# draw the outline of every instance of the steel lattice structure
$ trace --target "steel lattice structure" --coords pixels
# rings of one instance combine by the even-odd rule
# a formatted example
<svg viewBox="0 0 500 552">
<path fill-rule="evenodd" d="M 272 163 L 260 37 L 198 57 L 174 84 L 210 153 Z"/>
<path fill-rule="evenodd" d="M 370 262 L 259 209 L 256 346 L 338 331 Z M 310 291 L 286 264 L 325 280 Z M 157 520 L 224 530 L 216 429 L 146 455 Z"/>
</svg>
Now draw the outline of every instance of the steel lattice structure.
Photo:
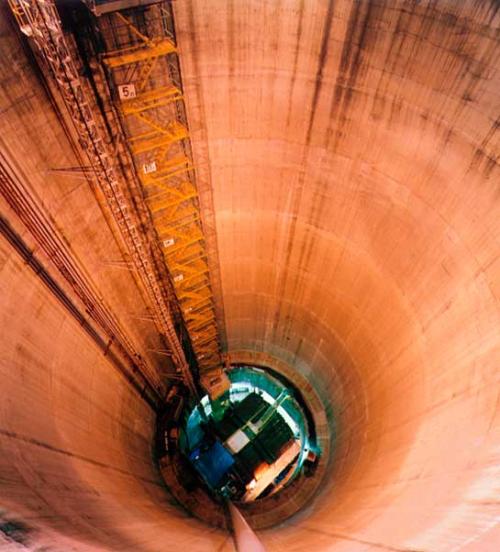
<svg viewBox="0 0 500 552">
<path fill-rule="evenodd" d="M 169 2 L 160 2 L 150 6 L 110 12 L 96 18 L 105 48 L 101 55 L 109 91 L 109 97 L 119 114 L 120 124 L 136 167 L 172 279 L 175 291 L 197 360 L 201 376 L 207 375 L 216 379 L 221 367 L 221 353 L 204 235 L 192 156 L 170 6 Z"/>
<path fill-rule="evenodd" d="M 98 183 L 133 261 L 134 266 L 140 276 L 149 297 L 158 327 L 165 336 L 169 345 L 174 363 L 192 392 L 196 394 L 196 386 L 181 344 L 173 323 L 169 303 L 168 291 L 158 268 L 158 261 L 154 254 L 154 244 L 149 241 L 147 233 L 141 231 L 141 221 L 133 204 L 125 178 L 116 165 L 114 153 L 97 122 L 93 112 L 91 94 L 86 88 L 79 74 L 77 64 L 63 32 L 58 12 L 53 0 L 9 0 L 11 8 L 18 22 L 22 32 L 33 40 L 39 53 L 47 64 L 54 78 L 77 131 L 81 147 L 88 156 Z"/>
</svg>

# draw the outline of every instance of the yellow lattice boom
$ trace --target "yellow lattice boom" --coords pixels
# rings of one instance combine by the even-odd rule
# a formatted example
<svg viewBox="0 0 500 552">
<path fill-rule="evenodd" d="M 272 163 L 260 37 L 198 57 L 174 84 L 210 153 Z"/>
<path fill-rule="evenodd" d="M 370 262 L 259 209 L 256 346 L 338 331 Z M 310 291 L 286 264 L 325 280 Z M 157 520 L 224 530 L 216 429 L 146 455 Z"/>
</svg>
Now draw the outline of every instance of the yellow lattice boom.
<svg viewBox="0 0 500 552">
<path fill-rule="evenodd" d="M 191 341 L 201 375 L 217 374 L 222 365 L 219 340 L 202 224 L 178 64 L 176 45 L 169 32 L 168 11 L 160 4 L 144 9 L 113 12 L 99 18 L 99 26 L 106 45 L 106 51 L 102 57 L 111 91 L 116 101 L 127 142 L 152 215 L 173 285 Z"/>
</svg>

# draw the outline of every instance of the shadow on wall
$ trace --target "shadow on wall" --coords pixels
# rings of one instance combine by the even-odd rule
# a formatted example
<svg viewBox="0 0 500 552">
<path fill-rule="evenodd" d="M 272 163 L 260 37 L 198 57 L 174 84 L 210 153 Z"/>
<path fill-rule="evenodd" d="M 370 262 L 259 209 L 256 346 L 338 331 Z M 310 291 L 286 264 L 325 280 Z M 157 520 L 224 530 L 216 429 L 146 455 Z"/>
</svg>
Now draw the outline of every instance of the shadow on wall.
<svg viewBox="0 0 500 552">
<path fill-rule="evenodd" d="M 24 522 L 18 520 L 13 516 L 9 516 L 7 512 L 1 509 L 0 510 L 0 546 L 2 545 L 2 541 L 9 543 L 15 543 L 27 547 L 33 542 L 34 530 Z"/>
<path fill-rule="evenodd" d="M 2 431 L 0 436 L 2 440 L 11 442 L 10 446 L 3 446 L 3 460 L 15 468 L 10 485 L 16 489 L 15 498 L 6 499 L 6 488 L 1 492 L 3 496 L 0 505 L 0 550 L 4 542 L 40 552 L 44 550 L 58 550 L 85 549 L 85 544 L 92 547 L 96 546 L 102 550 L 105 543 L 110 544 L 118 542 L 124 548 L 133 549 L 135 544 L 124 539 L 124 535 L 108 528 L 102 529 L 102 521 L 106 516 L 99 493 L 85 482 L 71 465 L 72 459 L 103 469 L 113 468 L 100 463 L 49 443 L 12 432 Z M 39 462 L 40 469 L 34 469 L 28 460 L 33 457 L 34 448 Z M 80 511 L 85 511 L 85 519 L 80 515 L 71 515 Z M 50 470 L 45 466 L 51 466 Z"/>
</svg>

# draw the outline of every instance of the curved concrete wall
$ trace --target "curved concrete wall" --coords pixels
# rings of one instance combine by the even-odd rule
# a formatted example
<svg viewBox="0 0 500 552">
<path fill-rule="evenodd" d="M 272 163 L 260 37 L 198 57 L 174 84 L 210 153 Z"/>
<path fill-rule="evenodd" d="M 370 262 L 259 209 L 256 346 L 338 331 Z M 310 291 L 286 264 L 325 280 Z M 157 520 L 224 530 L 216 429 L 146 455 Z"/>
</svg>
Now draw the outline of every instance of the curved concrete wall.
<svg viewBox="0 0 500 552">
<path fill-rule="evenodd" d="M 302 370 L 330 397 L 340 431 L 330 486 L 305 518 L 280 531 L 266 533 L 265 542 L 281 550 L 360 550 L 373 544 L 396 549 L 449 550 L 491 528 L 499 509 L 484 505 L 495 497 L 491 467 L 498 455 L 498 419 L 499 315 L 498 304 L 500 215 L 497 129 L 500 94 L 498 31 L 499 16 L 490 2 L 213 2 L 176 3 L 176 19 L 192 129 L 206 141 L 214 193 L 228 348 L 270 352 Z"/>
<path fill-rule="evenodd" d="M 329 405 L 339 427 L 329 483 L 310 509 L 284 526 L 261 533 L 269 550 L 496 550 L 498 546 L 499 381 L 500 201 L 497 157 L 500 96 L 498 29 L 500 19 L 494 2 L 344 2 L 191 0 L 175 3 L 176 23 L 194 150 L 201 171 L 209 168 L 215 208 L 228 350 L 262 351 L 290 364 L 307 376 Z M 9 507 L 34 523 L 45 523 L 97 549 L 166 550 L 187 542 L 191 550 L 212 550 L 230 546 L 225 536 L 185 519 L 168 504 L 150 460 L 151 415 L 91 344 L 42 294 L 28 269 L 9 259 L 2 270 L 6 352 L 5 370 L 11 387 L 2 390 L 2 428 L 49 443 L 133 474 L 84 465 L 80 460 L 2 434 L 2 474 L 17 474 L 5 493 Z M 41 489 L 34 473 L 68 473 L 68 487 L 99 494 L 62 511 L 60 498 L 66 491 L 52 478 L 53 491 Z M 110 292 L 104 295 L 142 353 L 148 349 L 141 340 L 155 339 L 147 325 L 138 333 Z M 61 206 L 60 228 L 70 233 L 69 216 L 78 204 Z M 88 388 L 85 402 L 74 400 L 73 380 Z M 5 121 L 17 116 L 19 128 L 28 123 L 12 108 L 1 115 Z M 83 266 L 94 267 L 91 254 L 78 250 Z M 124 296 L 136 297 L 132 280 L 122 288 Z M 24 296 L 22 321 L 13 316 Z M 48 120 L 45 132 L 50 136 L 58 124 Z M 85 362 L 75 362 L 74 349 L 81 350 Z M 36 369 L 45 356 L 51 370 Z M 26 396 L 32 397 L 36 408 L 26 409 Z M 91 229 L 83 227 L 80 237 L 91 238 Z M 84 427 L 71 428 L 66 416 Z M 94 275 L 104 287 L 108 276 Z"/>
</svg>

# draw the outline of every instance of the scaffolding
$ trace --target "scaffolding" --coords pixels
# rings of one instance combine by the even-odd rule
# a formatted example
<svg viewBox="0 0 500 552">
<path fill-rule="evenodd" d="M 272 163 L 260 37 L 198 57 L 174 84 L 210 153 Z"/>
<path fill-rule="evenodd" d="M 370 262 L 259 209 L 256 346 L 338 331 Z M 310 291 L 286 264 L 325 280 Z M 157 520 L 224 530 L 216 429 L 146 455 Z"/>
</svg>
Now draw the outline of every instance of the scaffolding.
<svg viewBox="0 0 500 552">
<path fill-rule="evenodd" d="M 41 58 L 45 68 L 53 77 L 73 123 L 81 146 L 88 157 L 94 174 L 134 264 L 148 294 L 159 329 L 167 340 L 174 364 L 182 376 L 187 386 L 196 394 L 196 387 L 172 318 L 168 290 L 163 281 L 148 233 L 141 230 L 144 226 L 140 213 L 132 197 L 124 175 L 116 161 L 116 156 L 106 134 L 98 123 L 92 94 L 81 77 L 73 51 L 65 37 L 58 12 L 53 0 L 9 0 L 11 9 L 17 20 L 21 31 L 34 42 L 35 50 Z"/>
<path fill-rule="evenodd" d="M 203 229 L 190 142 L 170 2 L 159 3 L 106 13 L 96 19 L 100 34 L 101 54 L 110 96 L 119 114 L 121 128 L 133 158 L 136 172 L 141 182 L 187 330 L 195 353 L 200 374 L 217 378 L 221 373 L 221 353 Z"/>
<path fill-rule="evenodd" d="M 211 394 L 218 395 L 226 389 L 218 330 L 188 127 L 170 2 L 98 2 L 86 2 L 96 15 L 90 25 L 97 56 L 90 64 L 97 86 L 92 90 L 82 73 L 78 50 L 65 36 L 54 0 L 9 0 L 21 30 L 33 41 L 45 67 L 55 80 L 75 127 L 80 144 L 89 157 L 91 167 L 151 300 L 160 332 L 167 338 L 173 361 L 193 393 L 197 394 L 197 387 L 185 351 L 186 343 L 172 315 L 172 299 L 175 294 L 174 309 L 182 319 L 181 325 L 187 332 L 201 381 Z M 132 170 L 127 174 L 123 164 L 125 156 Z M 96 99 L 104 103 L 104 109 L 99 109 Z"/>
</svg>

